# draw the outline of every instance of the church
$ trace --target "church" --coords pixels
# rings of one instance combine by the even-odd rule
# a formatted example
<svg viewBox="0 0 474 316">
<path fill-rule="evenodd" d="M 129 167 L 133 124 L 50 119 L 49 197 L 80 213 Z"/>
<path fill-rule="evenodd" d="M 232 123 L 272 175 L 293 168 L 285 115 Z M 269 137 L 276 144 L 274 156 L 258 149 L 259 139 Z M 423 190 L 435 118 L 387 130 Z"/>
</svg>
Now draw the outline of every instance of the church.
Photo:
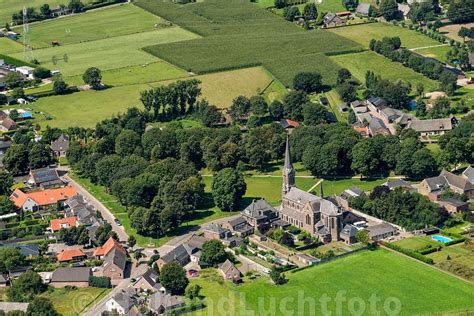
<svg viewBox="0 0 474 316">
<path fill-rule="evenodd" d="M 292 225 L 302 229 L 318 237 L 324 243 L 340 240 L 340 234 L 343 227 L 343 210 L 338 206 L 336 201 L 332 201 L 323 197 L 322 183 L 320 197 L 297 188 L 295 184 L 295 170 L 291 161 L 289 142 L 287 138 L 285 153 L 283 173 L 282 202 L 278 210 L 278 217 L 282 220 Z"/>
</svg>

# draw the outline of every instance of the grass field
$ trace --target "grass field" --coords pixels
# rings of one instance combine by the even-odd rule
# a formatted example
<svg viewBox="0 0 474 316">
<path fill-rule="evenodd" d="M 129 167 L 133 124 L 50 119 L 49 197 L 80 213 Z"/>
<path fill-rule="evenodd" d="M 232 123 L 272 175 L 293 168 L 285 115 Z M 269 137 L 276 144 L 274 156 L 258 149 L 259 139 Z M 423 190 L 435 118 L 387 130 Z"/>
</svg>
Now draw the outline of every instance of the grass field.
<svg viewBox="0 0 474 316">
<path fill-rule="evenodd" d="M 341 113 L 338 108 L 340 105 L 345 103 L 340 97 L 337 91 L 333 89 L 325 94 L 325 95 L 329 102 L 330 110 L 334 113 L 336 117 L 339 122 L 347 122 L 347 116 L 349 116 L 345 113 Z"/>
<path fill-rule="evenodd" d="M 97 122 L 116 114 L 125 112 L 127 108 L 143 106 L 139 100 L 140 92 L 155 86 L 169 83 L 172 81 L 163 81 L 150 84 L 141 84 L 120 86 L 100 91 L 89 90 L 63 96 L 55 96 L 40 98 L 31 106 L 36 113 L 36 120 L 44 126 L 48 125 L 63 128 L 71 127 L 71 118 L 74 118 L 74 125 L 82 127 L 94 127 Z M 264 69 L 256 67 L 226 72 L 209 74 L 195 77 L 201 81 L 202 94 L 210 103 L 220 107 L 228 107 L 234 98 L 240 95 L 253 96 L 266 87 L 273 80 Z M 105 84 L 118 84 L 122 80 L 119 76 L 115 79 L 104 71 L 104 78 L 111 78 L 111 82 L 104 79 Z M 43 115 L 49 115 L 53 118 L 46 121 Z M 112 70 L 116 73 L 121 70 Z M 137 72 L 137 78 L 141 73 Z M 124 77 L 128 74 L 123 72 Z M 157 78 L 161 75 L 157 73 Z"/>
<path fill-rule="evenodd" d="M 432 47 L 430 48 L 416 49 L 415 52 L 424 56 L 434 58 L 439 60 L 443 62 L 446 62 L 446 53 L 451 50 L 451 46 L 447 45 L 446 46 Z"/>
<path fill-rule="evenodd" d="M 329 57 L 341 67 L 347 68 L 352 74 L 356 78 L 361 82 L 365 82 L 365 75 L 368 70 L 371 70 L 385 79 L 396 80 L 400 79 L 404 81 L 410 82 L 414 88 L 417 83 L 422 83 L 427 91 L 431 91 L 437 88 L 438 84 L 434 81 L 398 63 L 393 62 L 388 59 L 373 52 L 368 51 L 360 53 L 334 56 Z"/>
<path fill-rule="evenodd" d="M 141 50 L 141 48 L 152 43 L 156 44 L 177 41 L 184 41 L 198 37 L 192 33 L 177 27 L 172 27 L 155 31 L 145 32 L 114 37 L 100 40 L 35 50 L 33 52 L 34 57 L 44 66 L 51 69 L 59 69 L 64 76 L 69 76 L 82 74 L 88 68 L 94 66 L 103 70 L 119 68 L 136 65 L 141 65 L 158 61 L 157 58 Z M 21 59 L 23 53 L 13 54 L 13 57 Z M 53 56 L 57 58 L 57 63 L 53 64 Z"/>
<path fill-rule="evenodd" d="M 192 283 L 199 284 L 202 288 L 202 294 L 206 297 L 207 313 L 212 314 L 231 314 L 302 315 L 336 314 L 343 315 L 369 315 L 375 313 L 370 311 L 369 297 L 378 296 L 378 315 L 389 315 L 390 310 L 383 311 L 384 303 L 389 304 L 393 312 L 398 305 L 398 315 L 426 315 L 430 314 L 469 311 L 473 311 L 472 298 L 474 294 L 474 286 L 470 284 L 408 258 L 381 249 L 374 251 L 362 251 L 331 262 L 294 273 L 286 273 L 289 283 L 279 286 L 271 285 L 267 278 L 260 278 L 254 281 L 248 281 L 238 286 L 223 281 L 215 274 L 205 273 L 204 277 L 191 279 Z M 336 301 L 338 296 L 346 299 L 337 305 Z M 195 315 L 203 315 L 198 311 Z M 327 305 L 322 303 L 326 299 Z"/>
<path fill-rule="evenodd" d="M 39 11 L 40 6 L 47 2 L 43 0 L 0 0 L 0 24 L 3 27 L 6 23 L 11 22 L 12 13 L 16 13 L 21 12 L 24 6 L 28 7 L 32 7 Z M 53 8 L 61 4 L 66 4 L 68 1 L 60 0 L 48 0 L 47 3 Z M 82 3 L 86 4 L 92 1 L 90 0 L 83 0 Z"/>
<path fill-rule="evenodd" d="M 390 37 L 399 36 L 403 47 L 410 48 L 422 47 L 434 45 L 438 45 L 440 43 L 424 35 L 422 35 L 412 30 L 396 26 L 386 23 L 372 23 L 347 27 L 329 29 L 327 31 L 347 38 L 361 44 L 362 45 L 367 48 L 371 39 L 376 39 L 380 40 L 384 37 Z"/>
<path fill-rule="evenodd" d="M 331 84 L 335 82 L 336 75 L 338 68 L 324 53 L 333 51 L 350 50 L 361 48 L 358 44 L 329 32 L 318 30 L 307 32 L 296 26 L 244 0 L 236 0 L 230 1 L 216 0 L 194 3 L 184 6 L 152 0 L 138 0 L 136 4 L 180 26 L 205 37 L 180 44 L 154 45 L 144 49 L 149 52 L 188 71 L 203 73 L 252 65 L 262 65 L 284 84 L 289 86 L 295 74 L 301 71 L 319 71 L 324 77 L 326 83 Z"/>
<path fill-rule="evenodd" d="M 97 302 L 109 293 L 111 289 L 105 289 L 99 288 L 90 287 L 86 288 L 80 288 L 72 290 L 64 289 L 55 289 L 40 295 L 51 300 L 57 312 L 65 316 L 74 316 L 79 315 L 85 312 L 93 306 Z"/>
<path fill-rule="evenodd" d="M 95 10 L 65 18 L 55 19 L 32 24 L 29 30 L 29 35 L 30 43 L 34 49 L 51 47 L 51 41 L 58 41 L 62 45 L 78 43 L 131 34 L 156 30 L 155 25 L 162 21 L 160 18 L 138 7 L 128 4 Z M 13 29 L 19 33 L 23 33 L 22 27 Z"/>
<path fill-rule="evenodd" d="M 322 182 L 324 194 L 327 195 L 339 195 L 345 190 L 349 188 L 354 185 L 358 187 L 364 191 L 370 191 L 375 187 L 383 183 L 388 181 L 388 178 L 362 180 L 358 178 L 348 178 L 350 179 L 325 180 Z M 320 184 L 312 191 L 318 194 L 320 189 Z"/>
<path fill-rule="evenodd" d="M 23 50 L 23 45 L 17 42 L 4 37 L 0 39 L 0 53 L 3 54 L 10 54 L 20 52 L 24 51 Z"/>
</svg>

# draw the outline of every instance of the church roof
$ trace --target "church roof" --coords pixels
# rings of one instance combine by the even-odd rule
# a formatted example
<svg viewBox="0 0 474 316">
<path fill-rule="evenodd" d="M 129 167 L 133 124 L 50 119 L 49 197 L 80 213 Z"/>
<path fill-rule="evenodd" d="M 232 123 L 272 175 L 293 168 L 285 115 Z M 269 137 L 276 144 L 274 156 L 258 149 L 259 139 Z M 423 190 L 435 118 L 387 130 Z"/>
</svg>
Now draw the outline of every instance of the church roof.
<svg viewBox="0 0 474 316">
<path fill-rule="evenodd" d="M 295 187 L 292 187 L 285 197 L 286 198 L 292 201 L 304 204 L 310 203 L 313 212 L 321 212 L 328 215 L 336 215 L 341 213 L 340 209 L 332 202 L 326 199 L 317 196 L 308 192 L 302 190 Z"/>
</svg>

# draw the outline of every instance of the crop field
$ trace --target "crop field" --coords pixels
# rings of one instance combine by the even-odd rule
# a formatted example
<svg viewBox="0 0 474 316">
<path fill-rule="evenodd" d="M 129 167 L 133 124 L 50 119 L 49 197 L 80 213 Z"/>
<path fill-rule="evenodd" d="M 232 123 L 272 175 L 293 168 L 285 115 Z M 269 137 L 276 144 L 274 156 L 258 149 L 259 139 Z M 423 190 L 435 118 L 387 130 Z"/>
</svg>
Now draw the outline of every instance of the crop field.
<svg viewBox="0 0 474 316">
<path fill-rule="evenodd" d="M 353 75 L 356 78 L 361 82 L 365 82 L 365 75 L 366 71 L 371 70 L 385 79 L 396 80 L 400 79 L 404 81 L 410 82 L 414 88 L 418 82 L 422 83 L 427 91 L 434 90 L 439 85 L 434 81 L 420 74 L 409 68 L 405 67 L 399 63 L 392 62 L 388 59 L 373 52 L 369 51 L 360 53 L 334 56 L 329 57 L 341 67 L 347 68 Z"/>
<path fill-rule="evenodd" d="M 161 22 L 160 18 L 138 7 L 128 4 L 89 11 L 84 13 L 65 18 L 55 19 L 31 24 L 29 32 L 30 45 L 35 49 L 51 47 L 51 41 L 57 41 L 62 45 L 72 44 L 125 35 L 156 30 L 155 25 Z M 13 29 L 21 34 L 24 30 L 21 27 Z"/>
<path fill-rule="evenodd" d="M 40 6 L 47 2 L 44 0 L 0 0 L 0 25 L 4 26 L 6 22 L 7 23 L 12 21 L 11 17 L 13 13 L 17 13 L 21 11 L 25 5 L 27 7 L 32 7 L 39 11 Z M 68 3 L 64 0 L 48 0 L 47 3 L 53 8 L 61 4 Z M 85 4 L 89 3 L 92 0 L 83 0 L 82 2 Z"/>
<path fill-rule="evenodd" d="M 195 34 L 177 27 L 173 27 L 155 31 L 145 32 L 114 37 L 101 40 L 35 50 L 33 52 L 34 57 L 44 66 L 51 69 L 59 69 L 64 76 L 69 76 L 81 74 L 88 68 L 92 66 L 98 67 L 102 70 L 127 67 L 125 66 L 139 65 L 159 61 L 157 58 L 141 50 L 141 48 L 152 43 L 166 43 L 176 41 L 182 41 L 192 39 L 197 37 Z M 21 59 L 23 54 L 18 53 L 11 56 Z M 57 59 L 54 64 L 53 56 Z"/>
<path fill-rule="evenodd" d="M 155 86 L 171 83 L 171 80 L 145 84 L 140 84 L 119 86 L 100 91 L 84 91 L 62 96 L 54 96 L 41 98 L 32 105 L 37 120 L 44 126 L 48 125 L 61 128 L 66 128 L 72 125 L 82 127 L 94 127 L 97 122 L 118 113 L 125 112 L 127 108 L 135 106 L 139 107 L 143 106 L 139 100 L 140 92 Z M 235 97 L 240 95 L 253 96 L 264 89 L 273 80 L 263 68 L 255 67 L 256 68 L 244 69 L 193 77 L 201 81 L 202 94 L 210 103 L 220 107 L 227 107 Z M 43 115 L 50 115 L 53 119 L 45 120 Z M 109 77 L 105 72 L 103 77 Z M 109 82 L 103 81 L 107 84 L 114 84 Z"/>
<path fill-rule="evenodd" d="M 474 286 L 470 283 L 461 280 L 406 257 L 381 249 L 373 251 L 362 251 L 334 261 L 293 273 L 285 273 L 289 283 L 275 287 L 266 277 L 255 280 L 247 280 L 241 286 L 204 276 L 191 279 L 192 283 L 199 284 L 205 297 L 206 310 L 196 312 L 195 315 L 211 314 L 268 315 L 306 315 L 333 314 L 348 315 L 352 314 L 363 315 L 375 314 L 370 309 L 375 295 L 378 300 L 377 314 L 384 315 L 425 315 L 455 313 L 473 310 L 472 298 L 474 294 Z M 384 311 L 384 304 L 392 309 Z M 389 313 L 396 309 L 397 313 Z M 339 303 L 335 302 L 339 296 Z"/>
<path fill-rule="evenodd" d="M 329 84 L 334 83 L 337 70 L 337 66 L 331 62 L 325 53 L 336 51 L 358 50 L 362 47 L 354 42 L 329 32 L 317 30 L 308 32 L 244 0 L 225 1 L 221 0 L 213 0 L 180 6 L 174 4 L 151 0 L 138 0 L 136 4 L 186 29 L 205 37 L 179 44 L 155 45 L 145 48 L 146 51 L 183 69 L 197 73 L 205 73 L 228 69 L 247 67 L 251 65 L 262 65 L 284 84 L 289 86 L 294 75 L 303 70 L 310 71 L 318 71 L 323 75 L 325 82 Z M 232 11 L 232 15 L 227 14 Z"/>
<path fill-rule="evenodd" d="M 346 27 L 328 29 L 328 32 L 339 35 L 356 42 L 368 48 L 370 40 L 374 38 L 375 39 L 380 40 L 384 37 L 392 37 L 396 36 L 400 37 L 401 41 L 403 47 L 409 48 L 426 47 L 426 46 L 439 45 L 440 43 L 430 38 L 415 31 L 385 23 L 371 23 L 369 24 L 357 25 Z"/>
</svg>

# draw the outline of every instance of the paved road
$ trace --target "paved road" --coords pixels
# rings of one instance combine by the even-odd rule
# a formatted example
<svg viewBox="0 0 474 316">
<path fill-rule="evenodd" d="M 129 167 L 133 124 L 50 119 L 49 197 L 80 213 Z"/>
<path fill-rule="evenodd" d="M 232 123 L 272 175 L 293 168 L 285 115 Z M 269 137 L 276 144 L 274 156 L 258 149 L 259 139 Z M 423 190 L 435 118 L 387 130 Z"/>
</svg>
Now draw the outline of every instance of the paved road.
<svg viewBox="0 0 474 316">
<path fill-rule="evenodd" d="M 115 217 L 107 207 L 106 207 L 91 194 L 84 188 L 79 184 L 67 175 L 63 176 L 63 177 L 71 186 L 75 187 L 77 192 L 85 198 L 95 209 L 99 210 L 103 218 L 112 225 L 112 230 L 116 232 L 121 242 L 122 241 L 128 241 L 128 236 L 125 231 L 123 227 L 118 225 L 114 222 Z"/>
</svg>

